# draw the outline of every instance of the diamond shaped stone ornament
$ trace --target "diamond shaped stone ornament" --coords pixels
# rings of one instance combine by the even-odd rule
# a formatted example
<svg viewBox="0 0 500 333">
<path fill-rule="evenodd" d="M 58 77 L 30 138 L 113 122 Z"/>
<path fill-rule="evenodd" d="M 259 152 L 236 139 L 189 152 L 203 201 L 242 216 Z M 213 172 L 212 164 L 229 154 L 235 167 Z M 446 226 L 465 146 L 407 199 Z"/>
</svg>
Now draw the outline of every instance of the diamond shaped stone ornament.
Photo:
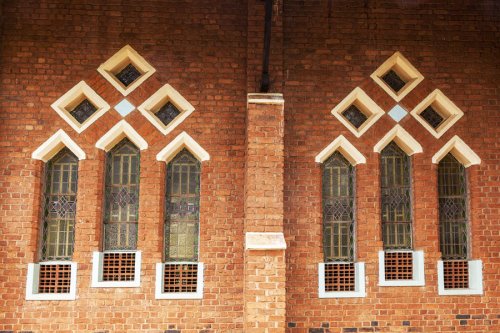
<svg viewBox="0 0 500 333">
<path fill-rule="evenodd" d="M 127 99 L 124 99 L 114 107 L 117 112 L 123 117 L 127 116 L 130 113 L 134 110 L 135 110 L 135 106 L 128 101 Z"/>
<path fill-rule="evenodd" d="M 399 122 L 407 115 L 408 115 L 408 111 L 407 111 L 402 107 L 398 104 L 396 104 L 388 113 L 388 114 L 394 121 Z"/>
</svg>

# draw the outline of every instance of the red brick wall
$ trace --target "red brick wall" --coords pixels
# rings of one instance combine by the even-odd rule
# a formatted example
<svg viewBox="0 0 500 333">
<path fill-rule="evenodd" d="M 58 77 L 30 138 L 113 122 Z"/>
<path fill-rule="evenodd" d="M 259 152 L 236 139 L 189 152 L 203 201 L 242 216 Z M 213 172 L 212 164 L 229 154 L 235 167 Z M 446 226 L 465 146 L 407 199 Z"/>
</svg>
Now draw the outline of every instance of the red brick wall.
<svg viewBox="0 0 500 333">
<path fill-rule="evenodd" d="M 500 273 L 498 257 L 499 243 L 498 145 L 500 112 L 498 101 L 498 46 L 492 43 L 499 38 L 499 7 L 498 2 L 412 1 L 284 1 L 284 70 L 287 76 L 284 89 L 285 109 L 285 235 L 288 244 L 287 255 L 287 326 L 291 332 L 500 332 L 498 278 Z M 466 113 L 444 136 L 437 140 L 410 115 L 399 123 L 423 146 L 423 153 L 413 156 L 414 232 L 414 247 L 425 251 L 425 287 L 378 287 L 378 251 L 382 249 L 380 222 L 378 155 L 372 148 L 396 123 L 386 114 L 360 138 L 356 138 L 329 111 L 359 85 L 387 112 L 396 104 L 369 76 L 381 64 L 396 51 L 400 51 L 425 77 L 424 81 L 399 104 L 410 110 L 437 87 Z M 341 133 L 367 158 L 367 164 L 357 166 L 357 259 L 366 263 L 367 297 L 354 299 L 318 299 L 317 264 L 323 260 L 321 237 L 321 167 L 314 162 L 314 157 Z M 468 168 L 471 196 L 472 258 L 483 260 L 484 296 L 438 296 L 436 262 L 440 256 L 438 241 L 436 177 L 437 169 L 431 162 L 432 157 L 453 135 L 458 135 L 482 158 L 482 164 Z"/>
<path fill-rule="evenodd" d="M 256 92 L 260 73 L 263 2 L 259 1 L 70 1 L 5 1 L 1 2 L 0 97 L 0 330 L 44 332 L 238 332 L 243 332 L 244 183 L 246 94 Z M 498 77 L 499 4 L 495 1 L 359 1 L 341 0 L 305 1 L 275 1 L 271 64 L 271 91 L 285 93 L 285 234 L 288 247 L 286 251 L 286 323 L 289 332 L 500 332 L 499 205 L 498 143 L 500 119 Z M 113 109 L 79 135 L 50 108 L 50 104 L 83 79 L 113 107 L 123 98 L 95 69 L 127 43 L 156 68 L 157 72 L 127 98 L 137 106 L 166 82 L 175 88 L 197 109 L 178 127 L 165 137 L 136 110 L 125 118 L 150 145 L 141 155 L 141 192 L 138 248 L 143 252 L 141 288 L 113 289 L 90 288 L 92 251 L 98 250 L 102 240 L 100 233 L 104 154 L 94 143 L 122 117 Z M 401 51 L 426 79 L 399 104 L 410 109 L 437 87 L 466 113 L 444 136 L 437 140 L 409 115 L 400 124 L 422 145 L 424 152 L 413 157 L 415 248 L 425 250 L 426 287 L 378 287 L 377 251 L 381 249 L 378 179 L 378 156 L 372 148 L 396 123 L 385 115 L 358 140 L 329 111 L 358 85 L 386 111 L 396 103 L 368 76 L 395 51 Z M 74 260 L 78 262 L 77 301 L 24 301 L 27 264 L 36 260 L 42 163 L 31 159 L 31 153 L 60 127 L 87 153 L 87 159 L 80 162 L 77 224 Z M 205 263 L 205 294 L 203 300 L 154 300 L 154 263 L 161 261 L 163 204 L 165 164 L 155 161 L 155 155 L 181 131 L 187 131 L 212 157 L 202 164 L 200 260 Z M 357 259 L 366 263 L 367 297 L 355 299 L 317 299 L 317 263 L 322 261 L 320 168 L 313 157 L 341 133 L 367 158 L 367 164 L 357 166 Z M 471 196 L 472 257 L 483 261 L 484 296 L 437 296 L 436 260 L 440 257 L 437 231 L 436 166 L 431 163 L 432 155 L 456 133 L 483 159 L 481 165 L 468 168 Z"/>
</svg>

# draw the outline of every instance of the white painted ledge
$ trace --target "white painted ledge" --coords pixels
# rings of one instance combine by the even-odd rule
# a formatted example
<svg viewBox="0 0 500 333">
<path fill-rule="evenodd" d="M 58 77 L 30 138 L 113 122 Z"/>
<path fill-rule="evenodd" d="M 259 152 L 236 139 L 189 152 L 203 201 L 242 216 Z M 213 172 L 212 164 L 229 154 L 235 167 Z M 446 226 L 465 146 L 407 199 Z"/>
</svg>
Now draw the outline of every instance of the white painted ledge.
<svg viewBox="0 0 500 333">
<path fill-rule="evenodd" d="M 49 301 L 53 300 L 62 301 L 69 301 L 76 300 L 77 264 L 76 262 L 60 261 L 49 261 L 51 262 L 33 263 L 29 263 L 28 266 L 26 288 L 26 293 L 25 300 L 44 300 Z M 39 275 L 40 265 L 50 265 L 52 264 L 63 264 L 71 266 L 71 276 L 70 289 L 69 293 L 38 293 Z"/>
<path fill-rule="evenodd" d="M 245 236 L 245 250 L 286 250 L 286 242 L 283 233 L 279 232 L 247 232 Z"/>
</svg>

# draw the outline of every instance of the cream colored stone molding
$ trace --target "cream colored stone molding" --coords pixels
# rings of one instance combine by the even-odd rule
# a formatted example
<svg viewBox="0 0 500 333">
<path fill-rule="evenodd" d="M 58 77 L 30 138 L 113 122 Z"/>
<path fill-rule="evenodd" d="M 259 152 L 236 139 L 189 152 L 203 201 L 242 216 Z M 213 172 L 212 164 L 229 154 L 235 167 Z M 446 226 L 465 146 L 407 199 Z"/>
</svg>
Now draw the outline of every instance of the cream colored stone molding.
<svg viewBox="0 0 500 333">
<path fill-rule="evenodd" d="M 461 139 L 456 135 L 446 143 L 432 158 L 432 163 L 437 164 L 449 153 L 453 154 L 454 157 L 467 168 L 472 165 L 480 165 L 481 161 L 480 157 Z"/>
<path fill-rule="evenodd" d="M 109 104 L 103 99 L 89 86 L 83 81 L 81 81 L 52 104 L 51 106 L 73 129 L 79 133 L 83 131 L 110 109 Z M 87 119 L 82 123 L 80 123 L 69 113 L 78 105 L 86 99 L 98 109 Z"/>
<path fill-rule="evenodd" d="M 77 262 L 59 261 L 48 261 L 50 262 L 32 263 L 28 264 L 26 288 L 25 300 L 34 300 L 38 301 L 42 300 L 51 301 L 57 300 L 58 301 L 69 301 L 76 300 L 77 270 Z M 39 279 L 39 271 L 41 265 L 70 265 L 70 287 L 68 293 L 38 293 Z"/>
<path fill-rule="evenodd" d="M 391 141 L 395 141 L 398 146 L 408 155 L 412 155 L 416 153 L 421 153 L 423 150 L 421 145 L 405 130 L 398 124 L 385 135 L 374 147 L 374 152 L 380 153 Z"/>
<path fill-rule="evenodd" d="M 245 237 L 245 250 L 286 250 L 286 244 L 284 236 L 282 232 L 246 232 Z"/>
<path fill-rule="evenodd" d="M 396 52 L 381 65 L 371 74 L 371 78 L 385 91 L 394 99 L 399 102 L 402 99 L 424 79 L 423 75 L 399 52 Z M 391 69 L 402 79 L 406 82 L 405 86 L 398 92 L 394 91 L 382 78 Z"/>
<path fill-rule="evenodd" d="M 126 137 L 136 145 L 140 150 L 144 150 L 148 148 L 148 143 L 137 133 L 133 127 L 124 120 L 121 120 L 105 134 L 96 142 L 96 147 L 100 149 L 105 150 L 106 152 L 110 150 L 125 137 Z"/>
<path fill-rule="evenodd" d="M 411 111 L 411 115 L 429 131 L 434 137 L 439 138 L 465 114 L 447 97 L 438 89 L 436 89 L 430 94 Z M 443 122 L 435 129 L 422 117 L 420 115 L 429 105 L 443 118 Z"/>
<path fill-rule="evenodd" d="M 384 111 L 359 87 L 357 87 L 336 106 L 332 109 L 331 113 L 345 126 L 357 137 L 359 137 L 369 129 L 384 113 Z M 345 110 L 353 104 L 367 117 L 366 121 L 358 128 L 351 124 L 342 114 Z"/>
<path fill-rule="evenodd" d="M 203 299 L 204 279 L 204 264 L 200 262 L 169 262 L 166 264 L 187 264 L 192 265 L 196 264 L 198 266 L 197 273 L 197 281 L 196 292 L 163 292 L 164 280 L 164 273 L 165 263 L 156 263 L 156 270 L 155 293 L 155 299 Z"/>
<path fill-rule="evenodd" d="M 345 138 L 342 134 L 334 140 L 326 147 L 314 158 L 317 163 L 322 163 L 330 157 L 337 150 L 354 166 L 358 164 L 362 164 L 366 163 L 366 158 Z"/>
<path fill-rule="evenodd" d="M 205 150 L 190 136 L 186 132 L 182 132 L 171 142 L 158 153 L 156 157 L 158 161 L 163 161 L 167 163 L 176 156 L 178 152 L 185 148 L 189 150 L 200 162 L 206 161 L 210 159 L 209 153 Z"/>
<path fill-rule="evenodd" d="M 156 71 L 146 60 L 129 45 L 126 45 L 105 62 L 98 67 L 98 72 L 119 91 L 125 96 L 129 94 L 134 90 Z M 138 78 L 127 87 L 117 79 L 115 75 L 131 63 L 142 75 Z"/>
<path fill-rule="evenodd" d="M 157 91 L 137 108 L 155 127 L 165 135 L 169 133 L 189 116 L 195 109 L 182 95 L 169 84 L 166 84 Z M 156 117 L 155 113 L 168 102 L 170 102 L 181 112 L 169 124 L 165 125 L 161 120 Z"/>
<path fill-rule="evenodd" d="M 247 96 L 247 105 L 250 104 L 284 104 L 283 94 L 279 93 L 249 93 Z"/>
<path fill-rule="evenodd" d="M 43 143 L 33 152 L 31 157 L 34 159 L 41 160 L 44 162 L 48 161 L 60 151 L 63 147 L 67 147 L 80 161 L 86 158 L 86 153 L 61 129 L 60 129 Z"/>
</svg>

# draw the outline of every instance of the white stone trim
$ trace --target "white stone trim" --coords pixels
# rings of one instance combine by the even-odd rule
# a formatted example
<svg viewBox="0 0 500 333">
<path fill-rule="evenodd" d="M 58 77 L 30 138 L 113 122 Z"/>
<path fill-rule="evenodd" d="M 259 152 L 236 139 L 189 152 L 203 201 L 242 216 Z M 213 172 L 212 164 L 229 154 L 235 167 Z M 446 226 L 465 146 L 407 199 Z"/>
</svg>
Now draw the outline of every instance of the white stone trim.
<svg viewBox="0 0 500 333">
<path fill-rule="evenodd" d="M 200 162 L 206 161 L 210 159 L 209 153 L 205 150 L 190 136 L 186 132 L 182 132 L 173 140 L 158 153 L 156 157 L 158 161 L 163 161 L 167 163 L 173 158 L 175 157 L 178 152 L 184 148 L 188 149 Z"/>
<path fill-rule="evenodd" d="M 328 292 L 325 291 L 325 264 L 344 264 L 342 263 L 318 263 L 318 283 L 319 289 L 318 293 L 320 298 L 345 298 L 366 297 L 365 280 L 365 262 L 354 262 L 355 274 L 355 291 Z"/>
<path fill-rule="evenodd" d="M 155 298 L 158 299 L 203 299 L 204 279 L 204 264 L 200 262 L 170 262 L 166 263 L 156 263 L 156 270 L 155 293 Z M 197 291 L 193 293 L 182 292 L 178 293 L 163 293 L 163 278 L 164 268 L 165 264 L 198 264 Z"/>
<path fill-rule="evenodd" d="M 77 133 L 81 133 L 83 131 L 110 109 L 109 104 L 102 98 L 89 86 L 83 81 L 81 81 L 52 104 L 51 106 Z M 70 111 L 85 99 L 88 99 L 97 109 L 91 116 L 82 123 L 79 123 L 70 113 Z"/>
<path fill-rule="evenodd" d="M 277 105 L 284 104 L 283 94 L 279 93 L 251 93 L 247 94 L 247 106 L 248 108 L 248 104 L 279 104 Z"/>
<path fill-rule="evenodd" d="M 121 120 L 114 126 L 96 142 L 96 147 L 100 149 L 105 150 L 106 152 L 110 150 L 119 142 L 125 137 L 129 139 L 141 150 L 148 149 L 148 144 L 136 131 L 131 125 L 124 120 Z"/>
<path fill-rule="evenodd" d="M 459 108 L 437 88 L 422 101 L 411 111 L 411 115 L 423 126 L 436 138 L 439 138 L 452 126 L 464 115 L 463 111 Z M 420 115 L 430 104 L 436 112 L 444 118 L 443 122 L 435 129 L 424 119 Z"/>
<path fill-rule="evenodd" d="M 31 157 L 34 159 L 41 160 L 44 162 L 48 161 L 60 151 L 64 146 L 68 148 L 80 160 L 86 159 L 86 154 L 62 129 L 60 129 L 43 143 L 33 152 Z"/>
<path fill-rule="evenodd" d="M 91 287 L 96 288 L 117 288 L 140 287 L 141 258 L 141 251 L 106 251 L 106 253 L 113 252 L 122 252 L 135 253 L 135 264 L 134 281 L 102 281 L 102 276 L 103 256 L 104 252 L 98 252 L 93 252 L 92 265 L 92 274 Z"/>
<path fill-rule="evenodd" d="M 348 129 L 357 137 L 359 137 L 363 134 L 381 117 L 386 113 L 359 87 L 357 87 L 337 105 L 332 109 L 331 113 Z M 342 114 L 346 109 L 352 105 L 353 103 L 360 111 L 364 113 L 367 119 L 358 129 L 350 123 Z"/>
<path fill-rule="evenodd" d="M 395 250 L 389 252 L 412 252 L 413 267 L 412 278 L 411 280 L 385 280 L 385 251 L 379 251 L 378 256 L 379 254 L 379 286 L 425 286 L 425 275 L 424 256 L 424 252 L 421 250 Z"/>
<path fill-rule="evenodd" d="M 337 150 L 354 166 L 358 164 L 362 164 L 366 163 L 366 158 L 345 138 L 342 134 L 334 140 L 326 147 L 314 158 L 317 163 L 322 163 L 330 157 Z"/>
<path fill-rule="evenodd" d="M 286 242 L 284 236 L 282 232 L 246 232 L 245 237 L 245 250 L 286 250 Z"/>
<path fill-rule="evenodd" d="M 146 60 L 129 45 L 126 45 L 104 63 L 100 65 L 97 71 L 120 92 L 125 96 L 129 94 L 134 90 L 156 71 Z M 114 75 L 119 72 L 130 63 L 143 74 L 128 86 L 126 88 Z"/>
<path fill-rule="evenodd" d="M 399 102 L 402 99 L 424 79 L 423 75 L 399 52 L 396 52 L 373 72 L 370 77 L 387 93 L 394 99 Z M 390 69 L 393 69 L 401 79 L 405 80 L 406 82 L 405 86 L 398 92 L 396 92 L 381 79 Z"/>
<path fill-rule="evenodd" d="M 481 161 L 480 157 L 460 138 L 456 135 L 446 143 L 432 158 L 432 163 L 437 164 L 449 153 L 453 154 L 454 157 L 467 168 L 472 165 L 480 165 Z"/>
<path fill-rule="evenodd" d="M 48 261 L 50 262 L 33 263 L 29 263 L 27 271 L 26 293 L 25 300 L 46 300 L 48 301 L 53 300 L 67 301 L 76 300 L 77 262 L 59 261 Z M 71 266 L 71 272 L 70 293 L 38 293 L 39 271 L 41 265 L 49 265 L 51 264 L 63 264 Z"/>
<path fill-rule="evenodd" d="M 438 294 L 443 296 L 450 295 L 483 295 L 483 285 L 482 264 L 482 260 L 472 260 L 468 261 L 469 277 L 469 288 L 463 289 L 444 289 L 444 272 L 443 261 L 439 260 L 437 263 L 438 277 Z"/>
<path fill-rule="evenodd" d="M 195 109 L 182 95 L 169 84 L 166 84 L 158 90 L 150 97 L 138 107 L 138 110 L 161 132 L 165 135 L 169 133 L 189 116 Z M 158 110 L 168 102 L 170 102 L 181 112 L 170 123 L 166 125 L 161 122 L 155 115 Z"/>
<path fill-rule="evenodd" d="M 416 153 L 420 153 L 423 151 L 422 147 L 405 129 L 398 124 L 388 132 L 374 147 L 374 152 L 380 153 L 391 141 L 395 141 L 398 146 L 408 155 L 412 155 Z"/>
</svg>

